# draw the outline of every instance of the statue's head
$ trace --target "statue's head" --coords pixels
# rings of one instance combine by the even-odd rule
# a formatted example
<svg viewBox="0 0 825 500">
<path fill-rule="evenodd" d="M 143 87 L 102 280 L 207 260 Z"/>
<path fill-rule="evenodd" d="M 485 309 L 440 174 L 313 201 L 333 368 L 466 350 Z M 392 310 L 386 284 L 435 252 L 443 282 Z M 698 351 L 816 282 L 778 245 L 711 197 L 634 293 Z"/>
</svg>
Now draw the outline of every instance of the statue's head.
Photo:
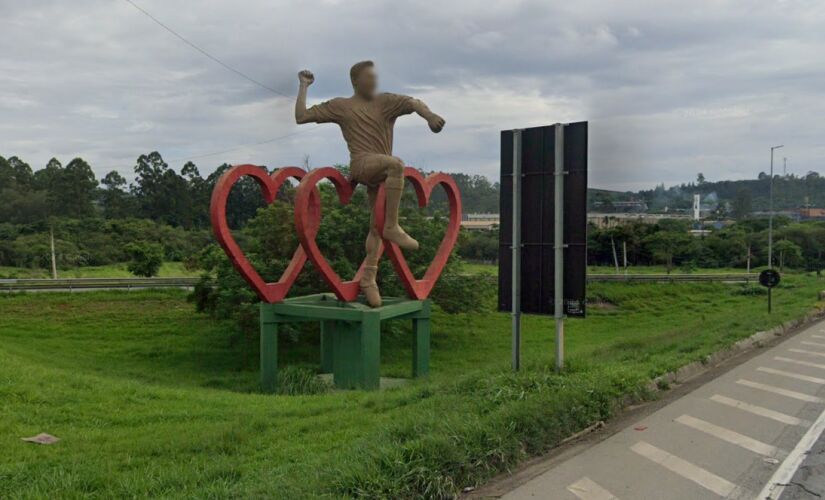
<svg viewBox="0 0 825 500">
<path fill-rule="evenodd" d="M 377 75 L 374 69 L 374 63 L 371 61 L 361 61 L 352 66 L 350 73 L 351 80 L 355 94 L 365 99 L 370 100 L 375 97 L 377 89 Z"/>
</svg>

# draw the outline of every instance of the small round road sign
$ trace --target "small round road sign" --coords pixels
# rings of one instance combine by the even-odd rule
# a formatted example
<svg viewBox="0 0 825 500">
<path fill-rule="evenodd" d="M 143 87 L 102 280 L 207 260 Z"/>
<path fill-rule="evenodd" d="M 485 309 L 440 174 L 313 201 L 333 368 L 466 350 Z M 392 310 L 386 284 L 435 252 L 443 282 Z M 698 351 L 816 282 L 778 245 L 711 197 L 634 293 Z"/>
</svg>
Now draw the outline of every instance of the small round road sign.
<svg viewBox="0 0 825 500">
<path fill-rule="evenodd" d="M 762 271 L 759 275 L 759 281 L 762 286 L 769 288 L 775 287 L 779 284 L 781 279 L 780 275 L 777 271 L 772 269 Z"/>
</svg>

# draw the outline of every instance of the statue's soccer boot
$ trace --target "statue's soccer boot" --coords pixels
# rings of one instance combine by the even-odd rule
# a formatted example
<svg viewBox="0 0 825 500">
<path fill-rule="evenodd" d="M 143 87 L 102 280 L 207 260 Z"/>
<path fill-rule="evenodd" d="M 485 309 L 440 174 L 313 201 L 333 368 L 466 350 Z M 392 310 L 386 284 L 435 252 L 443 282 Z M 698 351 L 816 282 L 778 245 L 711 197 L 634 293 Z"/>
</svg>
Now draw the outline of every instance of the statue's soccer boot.
<svg viewBox="0 0 825 500">
<path fill-rule="evenodd" d="M 361 279 L 359 283 L 361 291 L 364 293 L 368 305 L 374 308 L 382 306 L 382 301 L 376 281 L 377 270 L 377 266 L 365 266 Z"/>
</svg>

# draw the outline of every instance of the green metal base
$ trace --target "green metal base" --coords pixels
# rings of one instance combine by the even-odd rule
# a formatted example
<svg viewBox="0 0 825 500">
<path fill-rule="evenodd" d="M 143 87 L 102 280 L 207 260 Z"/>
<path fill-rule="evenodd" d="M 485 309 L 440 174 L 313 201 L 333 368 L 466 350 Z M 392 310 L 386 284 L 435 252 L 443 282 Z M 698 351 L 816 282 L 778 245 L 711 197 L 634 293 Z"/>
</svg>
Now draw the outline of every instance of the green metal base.
<svg viewBox="0 0 825 500">
<path fill-rule="evenodd" d="M 378 389 L 380 382 L 380 331 L 381 321 L 395 319 L 411 319 L 413 328 L 413 344 L 412 377 L 421 377 L 428 373 L 430 349 L 430 320 L 431 306 L 429 300 L 421 301 L 385 298 L 383 307 L 373 308 L 360 302 L 340 302 L 332 294 L 318 294 L 302 297 L 292 298 L 276 304 L 261 303 L 260 309 L 261 345 L 261 384 L 264 392 L 275 392 L 277 388 L 277 347 L 278 325 L 282 323 L 305 322 L 319 322 L 321 327 L 321 370 L 325 373 L 332 373 L 335 386 L 344 389 Z"/>
</svg>

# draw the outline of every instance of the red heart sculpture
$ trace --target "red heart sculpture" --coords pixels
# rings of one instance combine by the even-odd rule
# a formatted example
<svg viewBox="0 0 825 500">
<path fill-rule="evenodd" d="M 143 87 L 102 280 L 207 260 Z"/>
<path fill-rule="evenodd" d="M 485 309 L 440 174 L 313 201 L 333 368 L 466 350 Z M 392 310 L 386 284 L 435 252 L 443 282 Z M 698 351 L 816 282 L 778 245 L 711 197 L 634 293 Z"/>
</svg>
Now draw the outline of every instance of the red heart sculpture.
<svg viewBox="0 0 825 500">
<path fill-rule="evenodd" d="M 254 268 L 236 242 L 230 231 L 226 217 L 226 205 L 232 187 L 242 176 L 250 176 L 258 183 L 263 192 L 264 199 L 268 205 L 273 203 L 283 183 L 291 177 L 301 181 L 307 173 L 299 167 L 287 167 L 277 170 L 270 176 L 263 167 L 248 164 L 233 167 L 223 174 L 216 184 L 211 199 L 210 216 L 215 237 L 230 259 L 231 263 L 244 279 L 254 290 L 260 299 L 267 303 L 275 303 L 283 300 L 302 269 L 307 259 L 306 254 L 301 246 L 296 249 L 288 266 L 278 281 L 274 283 L 267 283 Z M 320 218 L 320 197 L 316 191 L 311 193 L 306 207 L 308 232 L 317 231 Z"/>
<path fill-rule="evenodd" d="M 417 196 L 420 208 L 428 205 L 432 191 L 438 185 L 443 186 L 447 195 L 450 211 L 449 221 L 446 232 L 432 262 L 427 269 L 422 279 L 416 279 L 413 275 L 400 248 L 395 243 L 384 240 L 386 251 L 409 297 L 418 300 L 423 300 L 428 297 L 444 268 L 457 241 L 460 231 L 462 204 L 459 190 L 454 180 L 449 175 L 442 173 L 433 173 L 425 178 L 418 170 L 410 167 L 405 167 L 404 176 L 413 186 Z M 376 226 L 381 232 L 384 224 L 386 195 L 382 184 L 376 202 Z"/>
<path fill-rule="evenodd" d="M 336 189 L 341 204 L 348 204 L 358 183 L 351 182 L 334 167 L 322 167 L 311 171 L 303 178 L 297 190 L 295 205 L 295 220 L 296 228 L 300 242 L 309 259 L 335 294 L 339 300 L 349 302 L 356 300 L 360 291 L 359 282 L 364 270 L 364 261 L 351 281 L 344 281 L 332 268 L 318 247 L 316 240 L 318 221 L 310 215 L 308 209 L 312 203 L 313 193 L 317 193 L 317 183 L 324 179 L 331 180 Z M 383 245 L 379 253 L 383 254 Z"/>
</svg>

